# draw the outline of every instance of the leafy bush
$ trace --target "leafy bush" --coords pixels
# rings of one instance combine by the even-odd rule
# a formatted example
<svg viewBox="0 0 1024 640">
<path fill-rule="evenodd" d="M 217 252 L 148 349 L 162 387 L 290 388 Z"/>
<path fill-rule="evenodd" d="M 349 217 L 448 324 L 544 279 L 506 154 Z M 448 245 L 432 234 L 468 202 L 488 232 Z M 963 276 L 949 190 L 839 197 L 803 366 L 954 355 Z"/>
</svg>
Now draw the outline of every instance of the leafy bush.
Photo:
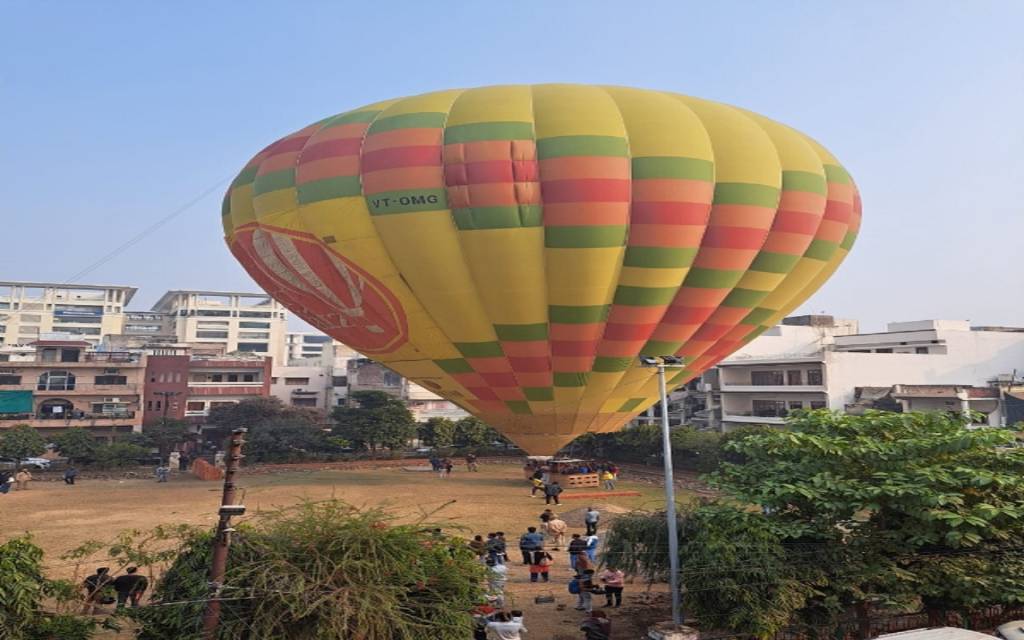
<svg viewBox="0 0 1024 640">
<path fill-rule="evenodd" d="M 338 501 L 327 501 L 263 516 L 253 524 L 239 526 L 233 538 L 223 594 L 222 621 L 218 637 L 227 640 L 351 638 L 366 640 L 417 640 L 428 637 L 440 640 L 462 640 L 470 635 L 471 621 L 468 611 L 480 601 L 481 567 L 461 540 L 434 537 L 424 522 L 411 525 L 396 524 L 391 516 L 379 510 L 362 511 Z M 185 539 L 181 552 L 155 588 L 154 602 L 186 602 L 175 606 L 153 606 L 131 611 L 141 626 L 138 640 L 199 639 L 211 550 L 211 534 L 205 533 Z"/>
<path fill-rule="evenodd" d="M 0 431 L 0 456 L 11 457 L 19 460 L 29 457 L 38 456 L 46 451 L 46 441 L 35 429 L 26 424 L 19 424 Z"/>
</svg>

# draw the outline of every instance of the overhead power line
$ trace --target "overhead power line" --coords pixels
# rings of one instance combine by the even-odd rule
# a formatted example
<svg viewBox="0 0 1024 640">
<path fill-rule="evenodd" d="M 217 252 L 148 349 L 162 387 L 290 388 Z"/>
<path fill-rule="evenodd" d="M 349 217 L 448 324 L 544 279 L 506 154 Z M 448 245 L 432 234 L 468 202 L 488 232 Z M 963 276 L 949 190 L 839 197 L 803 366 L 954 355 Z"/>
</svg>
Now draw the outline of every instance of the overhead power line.
<svg viewBox="0 0 1024 640">
<path fill-rule="evenodd" d="M 175 218 L 188 210 L 225 185 L 231 179 L 230 176 L 221 179 L 185 203 L 151 224 L 140 232 L 94 262 L 85 267 L 70 277 L 63 281 L 64 285 L 72 284 L 110 261 L 140 242 Z"/>
</svg>

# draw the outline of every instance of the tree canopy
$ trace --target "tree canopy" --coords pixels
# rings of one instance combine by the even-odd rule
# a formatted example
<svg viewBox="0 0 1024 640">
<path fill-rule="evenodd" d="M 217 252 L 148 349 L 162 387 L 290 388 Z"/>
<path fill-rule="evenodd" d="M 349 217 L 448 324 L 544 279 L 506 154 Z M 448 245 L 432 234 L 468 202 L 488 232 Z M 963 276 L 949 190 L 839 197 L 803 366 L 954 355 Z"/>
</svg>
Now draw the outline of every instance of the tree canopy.
<svg viewBox="0 0 1024 640">
<path fill-rule="evenodd" d="M 447 448 L 453 446 L 456 430 L 456 424 L 452 421 L 446 418 L 440 417 L 432 417 L 417 426 L 417 436 L 424 445 L 439 448 Z"/>
<path fill-rule="evenodd" d="M 55 436 L 53 441 L 59 454 L 69 459 L 70 463 L 80 463 L 92 461 L 95 457 L 99 444 L 87 430 L 79 427 L 73 427 Z"/>
<path fill-rule="evenodd" d="M 237 403 L 218 405 L 211 407 L 208 418 L 208 423 L 221 427 L 233 429 L 240 428 L 251 428 L 262 422 L 273 420 L 285 420 L 296 423 L 302 422 L 312 424 L 322 422 L 322 414 L 315 409 L 303 407 L 295 407 L 286 405 L 277 398 L 272 396 L 260 396 L 243 400 Z"/>
<path fill-rule="evenodd" d="M 368 449 L 374 453 L 380 448 L 400 448 L 416 435 L 416 423 L 411 413 L 401 400 L 385 392 L 379 391 L 357 391 L 349 396 L 349 405 L 335 407 L 332 413 L 334 423 L 333 434 L 347 440 L 355 447 Z"/>
<path fill-rule="evenodd" d="M 46 449 L 46 440 L 33 428 L 26 424 L 19 424 L 0 431 L 0 456 L 14 458 L 20 461 L 25 458 L 41 455 Z"/>
</svg>

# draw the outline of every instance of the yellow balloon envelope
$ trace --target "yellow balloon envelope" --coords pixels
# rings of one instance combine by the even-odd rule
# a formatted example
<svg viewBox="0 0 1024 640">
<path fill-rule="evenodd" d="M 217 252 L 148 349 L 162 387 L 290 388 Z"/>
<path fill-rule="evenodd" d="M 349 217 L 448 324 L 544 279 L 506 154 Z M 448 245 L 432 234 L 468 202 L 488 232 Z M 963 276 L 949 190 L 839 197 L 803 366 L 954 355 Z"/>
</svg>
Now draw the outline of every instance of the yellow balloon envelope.
<svg viewBox="0 0 1024 640">
<path fill-rule="evenodd" d="M 655 372 L 640 366 L 637 355 L 680 355 L 687 365 L 670 380 L 674 386 L 686 382 L 771 327 L 814 292 L 836 269 L 854 242 L 860 223 L 860 198 L 849 175 L 829 152 L 801 133 L 756 114 L 729 106 L 677 94 L 620 87 L 553 84 L 450 90 L 382 102 L 330 117 L 274 142 L 255 156 L 231 184 L 222 209 L 229 249 L 263 288 L 310 324 L 477 415 L 532 454 L 551 454 L 582 433 L 616 430 L 658 399 Z"/>
</svg>

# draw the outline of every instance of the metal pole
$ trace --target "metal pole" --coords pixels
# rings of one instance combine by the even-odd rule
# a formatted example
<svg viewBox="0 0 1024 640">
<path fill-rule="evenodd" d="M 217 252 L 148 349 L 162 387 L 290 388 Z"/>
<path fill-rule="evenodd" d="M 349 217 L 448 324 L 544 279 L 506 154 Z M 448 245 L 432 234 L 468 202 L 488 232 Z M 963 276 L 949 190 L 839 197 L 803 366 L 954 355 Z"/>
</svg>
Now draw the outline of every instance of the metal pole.
<svg viewBox="0 0 1024 640">
<path fill-rule="evenodd" d="M 670 439 L 669 412 L 668 398 L 666 384 L 665 365 L 663 361 L 657 366 L 661 404 L 661 416 L 664 470 L 670 575 L 670 582 L 672 602 L 672 614 L 673 622 L 678 625 L 682 623 L 683 618 L 681 604 L 679 577 L 679 558 L 675 501 L 672 452 Z"/>
<path fill-rule="evenodd" d="M 235 511 L 225 507 L 234 507 L 235 491 L 234 477 L 242 457 L 241 453 L 244 442 L 243 437 L 247 429 L 237 429 L 232 432 L 231 444 L 225 463 L 225 473 L 221 506 L 213 550 L 209 583 L 210 593 L 203 619 L 203 639 L 208 640 L 216 640 L 221 608 L 220 596 L 226 570 L 230 540 L 230 518 Z"/>
</svg>

